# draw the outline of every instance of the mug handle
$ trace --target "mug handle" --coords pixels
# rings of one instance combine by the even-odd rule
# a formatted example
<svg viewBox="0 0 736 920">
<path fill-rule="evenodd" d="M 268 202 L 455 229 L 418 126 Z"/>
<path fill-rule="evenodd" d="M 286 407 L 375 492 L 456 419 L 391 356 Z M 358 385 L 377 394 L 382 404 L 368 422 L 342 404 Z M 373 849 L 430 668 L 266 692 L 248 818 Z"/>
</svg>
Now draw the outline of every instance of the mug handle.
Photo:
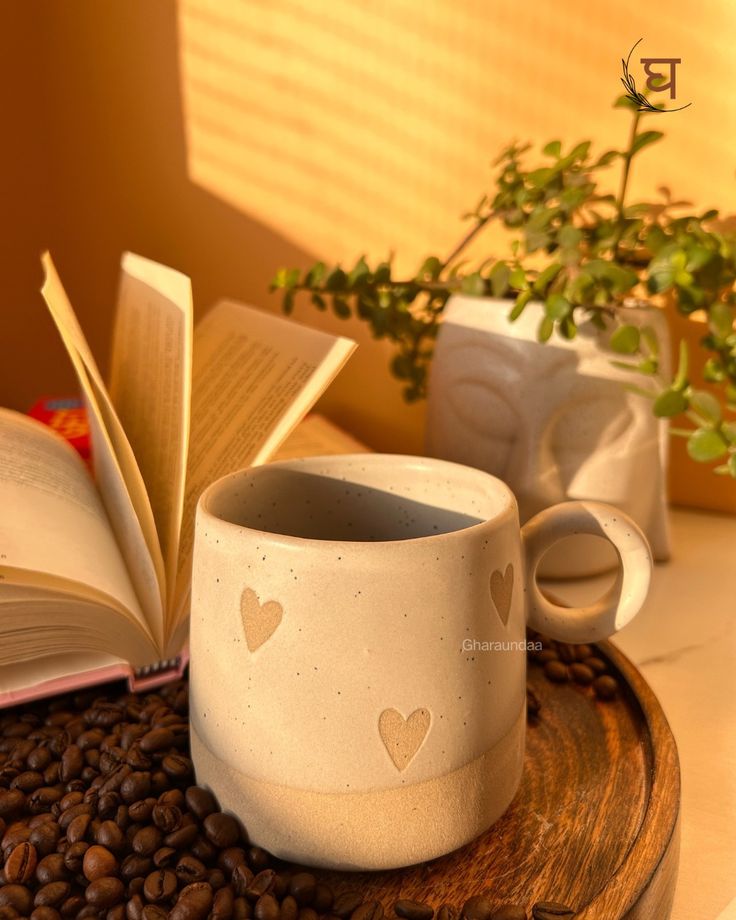
<svg viewBox="0 0 736 920">
<path fill-rule="evenodd" d="M 652 570 L 652 555 L 647 539 L 636 523 L 627 515 L 610 505 L 592 501 L 569 501 L 547 508 L 532 518 L 521 528 L 526 557 L 526 580 L 528 600 L 528 623 L 531 628 L 550 638 L 569 643 L 588 643 L 609 637 L 626 625 L 640 610 L 647 596 Z M 580 534 L 604 537 L 613 545 L 620 560 L 616 581 L 602 597 L 591 605 L 577 608 L 568 608 L 557 605 L 543 595 L 537 583 L 537 571 L 544 553 L 561 538 Z"/>
</svg>

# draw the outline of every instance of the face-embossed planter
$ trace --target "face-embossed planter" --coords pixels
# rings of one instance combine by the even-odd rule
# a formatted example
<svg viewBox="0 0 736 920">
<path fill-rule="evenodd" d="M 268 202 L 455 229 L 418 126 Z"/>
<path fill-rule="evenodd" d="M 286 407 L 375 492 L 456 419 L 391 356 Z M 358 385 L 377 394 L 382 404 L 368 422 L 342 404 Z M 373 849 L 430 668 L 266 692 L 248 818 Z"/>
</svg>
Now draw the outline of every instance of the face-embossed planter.
<svg viewBox="0 0 736 920">
<path fill-rule="evenodd" d="M 547 506 L 569 499 L 605 501 L 628 513 L 646 533 L 656 560 L 668 560 L 670 548 L 666 505 L 667 423 L 652 416 L 652 401 L 626 388 L 625 384 L 643 384 L 647 379 L 612 365 L 613 360 L 622 358 L 607 347 L 607 335 L 585 322 L 572 342 L 557 336 L 544 345 L 535 338 L 544 309 L 542 303 L 530 302 L 517 322 L 508 322 L 509 301 L 457 296 L 447 304 L 433 359 L 428 396 L 426 448 L 429 455 L 471 465 L 495 475 L 507 483 L 518 499 L 522 523 Z M 603 571 L 616 563 L 608 547 L 590 539 L 579 539 L 549 554 L 542 574 L 551 577 L 579 577 Z M 669 338 L 667 324 L 662 311 L 642 305 L 620 308 L 620 321 L 653 328 L 659 341 L 663 374 L 669 373 Z"/>
<path fill-rule="evenodd" d="M 521 778 L 525 724 L 525 624 L 572 643 L 596 640 L 612 634 L 638 612 L 647 592 L 651 565 L 648 545 L 636 525 L 614 509 L 596 503 L 569 503 L 544 511 L 520 530 L 516 502 L 506 486 L 486 473 L 444 461 L 386 455 L 361 454 L 277 463 L 228 476 L 203 493 L 197 513 L 191 620 L 191 743 L 198 781 L 211 787 L 224 807 L 241 816 L 253 840 L 282 858 L 325 867 L 375 869 L 408 865 L 449 852 L 478 836 L 506 811 Z M 572 532 L 598 534 L 614 543 L 622 561 L 618 583 L 610 594 L 589 608 L 569 610 L 548 602 L 536 586 L 536 568 L 547 547 Z"/>
</svg>

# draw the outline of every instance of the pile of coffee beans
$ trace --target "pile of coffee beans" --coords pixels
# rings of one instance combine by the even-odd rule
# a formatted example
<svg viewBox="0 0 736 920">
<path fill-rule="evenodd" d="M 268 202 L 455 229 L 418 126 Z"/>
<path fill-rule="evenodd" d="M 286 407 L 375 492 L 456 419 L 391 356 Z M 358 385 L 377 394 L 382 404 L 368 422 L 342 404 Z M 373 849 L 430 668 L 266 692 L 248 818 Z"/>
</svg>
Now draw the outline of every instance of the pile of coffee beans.
<svg viewBox="0 0 736 920">
<path fill-rule="evenodd" d="M 148 694 L 88 692 L 0 712 L 0 920 L 58 920 L 87 917 L 120 920 L 384 920 L 384 907 L 357 890 L 337 893 L 307 870 L 284 864 L 249 842 L 244 829 L 232 815 L 221 812 L 212 793 L 194 784 L 193 769 L 188 753 L 188 703 L 186 682 L 180 681 Z M 436 911 L 425 903 L 403 900 L 394 903 L 393 913 L 406 920 L 457 920 L 548 920 L 575 916 L 570 907 L 543 901 L 530 908 L 473 896 L 461 907 L 445 904 Z"/>
<path fill-rule="evenodd" d="M 612 701 L 619 695 L 619 685 L 617 679 L 611 675 L 607 662 L 596 653 L 596 649 L 588 644 L 573 645 L 552 640 L 530 631 L 528 635 L 528 641 L 542 644 L 542 650 L 528 650 L 528 658 L 531 663 L 540 665 L 547 679 L 556 683 L 572 681 L 581 686 L 591 688 L 596 698 L 602 701 Z"/>
</svg>

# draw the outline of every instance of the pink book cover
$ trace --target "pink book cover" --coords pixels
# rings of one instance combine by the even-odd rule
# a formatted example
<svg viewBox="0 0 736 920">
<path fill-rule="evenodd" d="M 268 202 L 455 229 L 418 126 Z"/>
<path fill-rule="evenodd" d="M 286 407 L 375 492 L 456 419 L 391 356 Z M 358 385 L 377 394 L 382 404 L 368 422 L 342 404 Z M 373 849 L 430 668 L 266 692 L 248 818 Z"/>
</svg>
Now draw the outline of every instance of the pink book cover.
<svg viewBox="0 0 736 920">
<path fill-rule="evenodd" d="M 180 654 L 174 658 L 136 669 L 122 662 L 84 671 L 80 673 L 40 682 L 18 690 L 0 691 L 0 709 L 6 708 L 48 697 L 64 694 L 123 679 L 127 681 L 130 692 L 144 692 L 182 677 L 189 660 L 188 646 Z"/>
</svg>

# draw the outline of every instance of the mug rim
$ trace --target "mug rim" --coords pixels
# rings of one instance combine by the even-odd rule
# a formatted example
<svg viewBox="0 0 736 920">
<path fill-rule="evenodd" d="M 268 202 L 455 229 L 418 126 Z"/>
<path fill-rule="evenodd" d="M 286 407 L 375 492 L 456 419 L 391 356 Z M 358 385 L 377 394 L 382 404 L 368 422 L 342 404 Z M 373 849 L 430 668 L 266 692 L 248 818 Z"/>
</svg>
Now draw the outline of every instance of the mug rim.
<svg viewBox="0 0 736 920">
<path fill-rule="evenodd" d="M 255 534 L 271 541 L 299 547 L 317 547 L 336 546 L 353 548 L 415 546 L 421 543 L 452 539 L 502 524 L 510 517 L 518 516 L 518 504 L 512 491 L 502 480 L 485 471 L 456 462 L 421 455 L 362 452 L 346 454 L 327 454 L 269 462 L 241 469 L 225 475 L 214 481 L 201 494 L 196 505 L 196 520 L 202 517 L 224 529 Z M 387 540 L 341 540 L 296 536 L 239 524 L 215 514 L 209 507 L 211 501 L 236 481 L 244 480 L 261 469 L 270 468 L 300 471 L 314 465 L 336 466 L 345 461 L 356 461 L 373 463 L 379 466 L 398 464 L 404 469 L 421 466 L 451 470 L 488 487 L 489 482 L 503 501 L 495 514 L 471 525 L 453 530 L 420 536 Z"/>
</svg>

